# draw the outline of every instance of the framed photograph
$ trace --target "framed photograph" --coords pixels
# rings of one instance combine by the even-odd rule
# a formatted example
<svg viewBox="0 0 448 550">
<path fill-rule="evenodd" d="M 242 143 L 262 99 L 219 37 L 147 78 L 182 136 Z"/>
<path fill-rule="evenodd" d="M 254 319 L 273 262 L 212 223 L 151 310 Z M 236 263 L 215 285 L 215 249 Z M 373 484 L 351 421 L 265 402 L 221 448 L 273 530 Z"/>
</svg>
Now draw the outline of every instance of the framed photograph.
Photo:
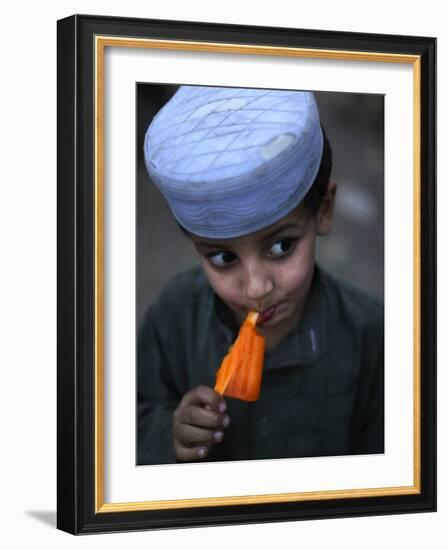
<svg viewBox="0 0 448 550">
<path fill-rule="evenodd" d="M 75 534 L 436 511 L 436 329 L 435 154 L 436 40 L 432 38 L 75 15 L 58 23 L 58 528 Z"/>
</svg>

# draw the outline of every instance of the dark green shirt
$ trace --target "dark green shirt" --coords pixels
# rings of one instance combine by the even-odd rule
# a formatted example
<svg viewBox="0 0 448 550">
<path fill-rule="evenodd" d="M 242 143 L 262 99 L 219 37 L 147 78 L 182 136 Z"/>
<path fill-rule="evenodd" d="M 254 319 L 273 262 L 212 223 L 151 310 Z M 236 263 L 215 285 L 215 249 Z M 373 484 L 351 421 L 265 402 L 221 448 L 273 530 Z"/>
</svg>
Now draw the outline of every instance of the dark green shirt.
<svg viewBox="0 0 448 550">
<path fill-rule="evenodd" d="M 358 290 L 347 286 L 316 267 L 304 315 L 296 328 L 271 352 L 266 353 L 260 399 L 252 404 L 226 397 L 231 424 L 226 430 L 223 442 L 214 445 L 207 460 L 262 459 L 376 453 L 384 452 L 384 332 L 382 304 Z M 186 392 L 203 383 L 214 388 L 216 371 L 236 336 L 238 329 L 227 307 L 214 293 L 201 269 L 195 268 L 174 277 L 147 312 L 138 340 L 138 464 L 176 463 L 172 437 L 172 420 L 173 412 Z"/>
</svg>

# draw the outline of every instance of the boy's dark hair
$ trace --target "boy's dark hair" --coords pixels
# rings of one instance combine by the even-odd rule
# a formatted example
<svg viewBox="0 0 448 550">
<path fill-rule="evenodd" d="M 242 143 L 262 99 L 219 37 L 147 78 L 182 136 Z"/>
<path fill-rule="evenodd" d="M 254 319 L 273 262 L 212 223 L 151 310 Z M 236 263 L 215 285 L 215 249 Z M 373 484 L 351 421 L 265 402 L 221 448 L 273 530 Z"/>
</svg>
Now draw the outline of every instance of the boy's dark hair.
<svg viewBox="0 0 448 550">
<path fill-rule="evenodd" d="M 332 170 L 332 149 L 325 132 L 321 125 L 323 136 L 323 149 L 321 163 L 316 177 L 312 185 L 302 201 L 302 203 L 309 213 L 312 216 L 316 214 L 318 210 L 322 200 L 326 193 Z"/>
</svg>

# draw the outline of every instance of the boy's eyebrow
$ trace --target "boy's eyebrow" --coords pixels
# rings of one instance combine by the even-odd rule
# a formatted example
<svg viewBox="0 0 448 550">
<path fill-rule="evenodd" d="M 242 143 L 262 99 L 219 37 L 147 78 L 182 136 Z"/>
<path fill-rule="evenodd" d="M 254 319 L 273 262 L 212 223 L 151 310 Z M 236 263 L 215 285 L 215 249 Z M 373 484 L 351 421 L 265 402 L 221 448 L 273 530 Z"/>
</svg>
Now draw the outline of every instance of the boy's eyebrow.
<svg viewBox="0 0 448 550">
<path fill-rule="evenodd" d="M 302 228 L 303 222 L 301 219 L 296 222 L 290 222 L 285 224 L 266 234 L 262 235 L 257 239 L 260 243 L 268 240 L 285 231 L 292 229 L 299 230 Z M 212 242 L 204 240 L 198 240 L 194 239 L 194 246 L 198 249 L 202 249 L 223 250 L 227 248 L 227 245 L 223 242 Z"/>
<path fill-rule="evenodd" d="M 303 224 L 300 220 L 296 222 L 291 222 L 279 227 L 276 229 L 260 237 L 259 242 L 263 241 L 268 240 L 275 236 L 284 231 L 290 230 L 291 229 L 300 230 Z"/>
<path fill-rule="evenodd" d="M 212 242 L 197 240 L 193 240 L 193 242 L 194 246 L 198 249 L 216 249 L 216 250 L 220 249 L 224 249 L 226 248 L 222 243 L 216 242 Z"/>
</svg>

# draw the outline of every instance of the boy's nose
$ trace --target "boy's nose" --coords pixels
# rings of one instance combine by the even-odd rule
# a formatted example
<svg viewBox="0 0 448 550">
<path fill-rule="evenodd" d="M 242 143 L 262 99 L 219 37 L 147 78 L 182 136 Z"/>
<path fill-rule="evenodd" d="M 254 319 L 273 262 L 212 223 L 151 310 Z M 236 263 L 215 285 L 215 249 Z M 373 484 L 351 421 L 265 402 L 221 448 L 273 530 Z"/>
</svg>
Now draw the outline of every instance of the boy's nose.
<svg viewBox="0 0 448 550">
<path fill-rule="evenodd" d="M 246 295 L 248 299 L 255 301 L 259 301 L 266 297 L 270 294 L 274 287 L 273 282 L 269 274 L 262 269 L 251 269 L 253 270 L 248 270 L 246 284 Z"/>
</svg>

